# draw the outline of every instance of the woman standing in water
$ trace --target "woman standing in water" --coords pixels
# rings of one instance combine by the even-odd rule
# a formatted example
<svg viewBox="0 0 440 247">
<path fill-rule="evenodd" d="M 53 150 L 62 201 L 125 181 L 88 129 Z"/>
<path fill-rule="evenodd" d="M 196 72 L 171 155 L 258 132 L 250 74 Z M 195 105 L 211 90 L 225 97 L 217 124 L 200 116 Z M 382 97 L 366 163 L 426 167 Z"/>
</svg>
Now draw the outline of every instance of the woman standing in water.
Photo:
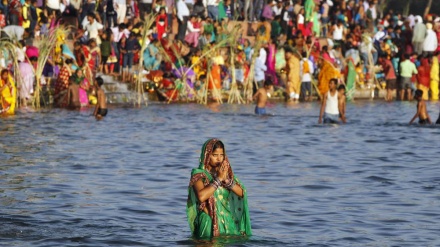
<svg viewBox="0 0 440 247">
<path fill-rule="evenodd" d="M 199 167 L 192 170 L 188 193 L 187 212 L 188 220 L 193 235 L 197 238 L 209 238 L 223 235 L 251 235 L 251 229 L 246 189 L 242 183 L 235 177 L 225 152 L 224 144 L 219 139 L 210 139 L 203 145 L 201 154 Z"/>
</svg>

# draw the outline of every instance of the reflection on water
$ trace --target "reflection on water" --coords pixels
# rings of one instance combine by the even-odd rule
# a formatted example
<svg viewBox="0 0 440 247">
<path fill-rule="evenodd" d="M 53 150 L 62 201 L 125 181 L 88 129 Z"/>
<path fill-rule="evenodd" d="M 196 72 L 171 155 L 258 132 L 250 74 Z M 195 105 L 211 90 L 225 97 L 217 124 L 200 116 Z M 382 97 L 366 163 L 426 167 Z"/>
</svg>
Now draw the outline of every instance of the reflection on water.
<svg viewBox="0 0 440 247">
<path fill-rule="evenodd" d="M 388 103 L 367 101 L 348 104 L 347 114 L 349 123 L 345 125 L 317 125 L 319 105 L 315 103 L 286 105 L 274 103 L 268 110 L 273 116 L 253 116 L 253 105 L 221 105 L 206 107 L 198 105 L 151 105 L 147 108 L 112 108 L 105 120 L 97 122 L 91 115 L 91 111 L 74 112 L 57 109 L 46 109 L 39 112 L 25 112 L 0 120 L 0 208 L 0 242 L 6 246 L 210 246 L 214 245 L 255 246 L 436 246 L 438 239 L 440 171 L 437 152 L 440 128 L 435 126 L 407 126 L 408 122 L 415 112 L 415 103 Z M 254 237 L 246 238 L 222 238 L 206 243 L 191 239 L 185 211 L 188 181 L 191 169 L 196 166 L 202 145 L 209 137 L 220 137 L 224 142 L 234 171 L 247 186 Z M 439 104 L 429 103 L 428 108 L 432 118 L 436 119 Z"/>
</svg>

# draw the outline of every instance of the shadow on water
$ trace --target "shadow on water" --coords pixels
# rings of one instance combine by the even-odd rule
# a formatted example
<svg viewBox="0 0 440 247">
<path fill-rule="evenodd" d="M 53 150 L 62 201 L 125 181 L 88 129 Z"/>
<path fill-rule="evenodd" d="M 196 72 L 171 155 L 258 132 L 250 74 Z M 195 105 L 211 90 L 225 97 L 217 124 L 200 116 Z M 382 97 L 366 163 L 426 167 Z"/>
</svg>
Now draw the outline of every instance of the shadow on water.
<svg viewBox="0 0 440 247">
<path fill-rule="evenodd" d="M 430 246 L 437 241 L 440 216 L 436 206 L 440 198 L 436 189 L 440 187 L 437 144 L 440 133 L 439 126 L 407 125 L 415 110 L 415 104 L 400 102 L 389 104 L 380 101 L 348 103 L 347 108 L 348 123 L 343 125 L 318 125 L 319 103 L 293 105 L 275 104 L 267 108 L 271 116 L 255 116 L 253 105 L 220 105 L 208 107 L 194 104 L 150 104 L 148 108 L 111 107 L 106 118 L 98 123 L 91 115 L 92 109 L 76 112 L 57 109 L 45 109 L 39 112 L 23 111 L 12 117 L 0 119 L 0 191 L 2 195 L 0 199 L 0 242 L 6 246 L 282 246 Z M 248 238 L 220 238 L 211 243 L 192 240 L 185 212 L 190 170 L 197 166 L 202 143 L 211 136 L 223 139 L 234 172 L 247 187 L 250 212 L 254 235 Z M 439 105 L 430 103 L 427 110 L 438 113 Z"/>
</svg>

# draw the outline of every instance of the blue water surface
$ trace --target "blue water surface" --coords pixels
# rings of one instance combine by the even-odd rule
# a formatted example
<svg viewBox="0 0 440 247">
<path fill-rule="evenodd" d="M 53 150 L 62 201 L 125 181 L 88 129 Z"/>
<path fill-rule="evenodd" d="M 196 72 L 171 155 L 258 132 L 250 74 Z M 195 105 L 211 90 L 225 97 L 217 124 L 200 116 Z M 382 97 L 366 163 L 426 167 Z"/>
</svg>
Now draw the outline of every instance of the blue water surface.
<svg viewBox="0 0 440 247">
<path fill-rule="evenodd" d="M 273 116 L 254 116 L 252 105 L 151 104 L 147 107 L 111 106 L 108 115 L 102 122 L 90 116 L 92 109 L 79 112 L 56 109 L 44 109 L 38 112 L 20 111 L 16 116 L 0 119 L 0 246 L 269 246 L 439 246 L 440 198 L 440 178 L 439 153 L 440 127 L 407 125 L 416 110 L 415 102 L 358 101 L 347 105 L 348 125 L 318 125 L 319 103 L 279 104 L 269 105 L 268 111 Z M 187 188 L 191 169 L 197 166 L 202 144 L 210 137 L 217 137 L 223 140 L 234 172 L 247 187 L 253 234 L 250 238 L 220 238 L 212 242 L 198 242 L 192 239 L 186 217 Z M 440 104 L 428 102 L 428 109 L 433 120 L 437 119 Z"/>
</svg>

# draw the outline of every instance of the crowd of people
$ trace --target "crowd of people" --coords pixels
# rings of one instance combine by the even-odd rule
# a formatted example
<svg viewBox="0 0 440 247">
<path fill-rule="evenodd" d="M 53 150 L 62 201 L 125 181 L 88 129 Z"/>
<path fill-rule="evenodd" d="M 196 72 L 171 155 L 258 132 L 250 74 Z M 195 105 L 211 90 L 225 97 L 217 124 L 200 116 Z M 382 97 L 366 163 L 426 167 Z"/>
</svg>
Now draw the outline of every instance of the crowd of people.
<svg viewBox="0 0 440 247">
<path fill-rule="evenodd" d="M 423 90 L 423 99 L 438 100 L 439 90 L 440 18 L 435 15 L 419 16 L 405 16 L 392 10 L 385 11 L 379 7 L 378 0 L 277 0 L 273 1 L 215 0 L 82 0 L 13 0 L 0 3 L 0 17 L 1 37 L 9 39 L 15 44 L 19 68 L 14 68 L 11 56 L 2 56 L 0 66 L 5 71 L 1 81 L 3 112 L 10 112 L 12 101 L 7 100 L 8 94 L 17 95 L 19 105 L 27 105 L 32 97 L 35 85 L 35 72 L 39 53 L 34 45 L 61 27 L 71 31 L 59 34 L 53 51 L 44 66 L 42 84 L 56 78 L 54 85 L 54 105 L 62 107 L 68 106 L 68 88 L 71 83 L 79 84 L 79 98 L 81 107 L 96 102 L 94 79 L 97 73 L 110 74 L 125 82 L 131 83 L 139 76 L 144 76 L 154 83 L 149 88 L 156 91 L 160 100 L 194 100 L 202 94 L 205 85 L 213 98 L 222 97 L 215 93 L 227 91 L 236 86 L 241 93 L 252 85 L 254 94 L 269 77 L 275 88 L 275 93 L 289 101 L 309 101 L 316 95 L 323 100 L 329 89 L 330 80 L 336 78 L 338 84 L 345 84 L 348 99 L 352 98 L 355 89 L 373 85 L 387 90 L 386 100 L 391 101 L 395 95 L 401 100 L 411 100 L 416 89 Z M 253 100 L 251 94 L 244 99 Z M 153 22 L 146 26 L 152 16 Z"/>
</svg>

